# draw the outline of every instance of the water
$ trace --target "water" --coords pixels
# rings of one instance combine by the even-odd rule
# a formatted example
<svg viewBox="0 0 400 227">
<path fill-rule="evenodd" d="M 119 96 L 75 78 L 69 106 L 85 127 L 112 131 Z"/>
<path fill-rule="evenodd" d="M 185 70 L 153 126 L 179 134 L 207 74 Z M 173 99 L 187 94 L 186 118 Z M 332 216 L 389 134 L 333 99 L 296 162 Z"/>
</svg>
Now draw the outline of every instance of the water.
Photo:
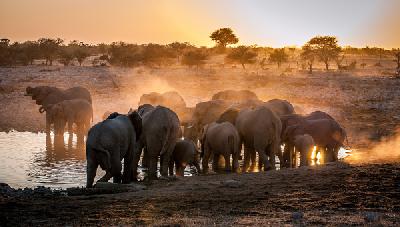
<svg viewBox="0 0 400 227">
<path fill-rule="evenodd" d="M 85 186 L 86 180 L 86 164 L 85 143 L 82 138 L 77 138 L 75 134 L 71 137 L 67 133 L 63 136 L 59 136 L 55 138 L 53 134 L 40 133 L 22 132 L 12 131 L 8 133 L 4 132 L 0 132 L 0 182 L 6 183 L 15 188 L 42 186 L 53 188 L 64 188 L 80 186 Z M 184 176 L 192 176 L 193 172 L 193 168 L 186 167 Z M 339 152 L 339 158 L 344 158 L 349 151 L 342 149 Z M 98 169 L 95 180 L 98 179 L 106 173 L 99 168 Z M 145 174 L 140 167 L 138 176 L 141 180 Z M 276 166 L 279 170 L 279 159 L 276 157 L 277 162 Z M 315 164 L 320 164 L 318 160 Z M 242 164 L 243 160 L 239 163 Z"/>
</svg>

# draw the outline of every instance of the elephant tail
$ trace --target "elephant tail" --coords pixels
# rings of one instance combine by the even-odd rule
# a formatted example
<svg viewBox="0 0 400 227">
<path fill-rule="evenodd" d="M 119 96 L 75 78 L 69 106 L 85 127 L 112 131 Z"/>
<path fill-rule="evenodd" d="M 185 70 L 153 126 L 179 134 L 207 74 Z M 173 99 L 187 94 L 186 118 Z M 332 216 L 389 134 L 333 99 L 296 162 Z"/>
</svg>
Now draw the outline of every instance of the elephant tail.
<svg viewBox="0 0 400 227">
<path fill-rule="evenodd" d="M 162 155 L 168 151 L 169 150 L 169 146 L 171 146 L 170 143 L 170 136 L 171 132 L 170 132 L 171 130 L 167 128 L 163 128 L 165 129 L 165 135 L 162 142 L 162 148 L 160 154 L 161 155 Z"/>
<path fill-rule="evenodd" d="M 234 140 L 234 136 L 230 135 L 228 137 L 228 145 L 232 154 L 235 154 L 237 152 L 237 148 L 235 146 Z"/>
</svg>

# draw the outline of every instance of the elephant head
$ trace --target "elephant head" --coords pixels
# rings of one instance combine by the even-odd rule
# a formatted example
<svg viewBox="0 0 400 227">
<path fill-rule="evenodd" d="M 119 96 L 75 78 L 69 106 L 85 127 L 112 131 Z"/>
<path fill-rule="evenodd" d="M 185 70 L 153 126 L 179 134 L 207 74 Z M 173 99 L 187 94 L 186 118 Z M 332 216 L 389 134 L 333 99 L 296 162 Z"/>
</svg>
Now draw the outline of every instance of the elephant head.
<svg viewBox="0 0 400 227">
<path fill-rule="evenodd" d="M 297 125 L 293 125 L 286 128 L 282 135 L 281 141 L 283 142 L 287 142 L 288 141 L 293 142 L 295 138 L 297 135 L 301 135 L 306 134 L 306 130 L 305 129 L 302 125 L 296 124 Z"/>
<path fill-rule="evenodd" d="M 216 123 L 229 122 L 235 125 L 236 119 L 240 111 L 239 109 L 234 108 L 230 108 L 223 113 L 222 113 L 218 120 L 217 119 Z"/>
<path fill-rule="evenodd" d="M 315 143 L 312 137 L 313 136 L 307 135 L 309 134 L 305 134 L 303 135 L 296 135 L 294 138 L 294 145 L 296 149 L 296 150 L 300 152 L 300 164 L 301 166 L 305 166 L 310 164 L 311 156 L 312 153 L 315 145 Z"/>
<path fill-rule="evenodd" d="M 139 106 L 137 111 L 140 116 L 144 116 L 147 113 L 155 109 L 155 107 L 153 105 L 149 104 L 144 104 Z"/>
<path fill-rule="evenodd" d="M 54 87 L 44 86 L 32 87 L 28 86 L 26 89 L 26 93 L 25 96 L 31 96 L 33 100 L 35 100 L 37 105 L 42 105 L 47 96 L 59 89 Z"/>
</svg>

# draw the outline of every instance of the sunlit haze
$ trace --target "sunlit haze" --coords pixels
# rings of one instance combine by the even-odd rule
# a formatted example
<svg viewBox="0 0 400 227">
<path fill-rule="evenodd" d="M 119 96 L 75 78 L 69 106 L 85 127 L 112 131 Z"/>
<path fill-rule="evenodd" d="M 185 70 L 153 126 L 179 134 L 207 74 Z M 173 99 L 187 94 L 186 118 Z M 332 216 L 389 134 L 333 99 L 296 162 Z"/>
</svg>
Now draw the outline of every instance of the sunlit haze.
<svg viewBox="0 0 400 227">
<path fill-rule="evenodd" d="M 316 0 L 298 1 L 282 0 L 278 1 L 266 0 L 204 0 L 200 1 L 174 0 L 165 1 L 161 0 L 121 0 L 117 1 L 99 0 L 0 0 L 0 37 L 8 38 L 14 41 L 21 41 L 43 37 L 60 37 L 70 41 L 76 39 L 91 43 L 109 43 L 115 41 L 122 41 L 141 44 L 150 42 L 163 44 L 175 41 L 187 41 L 199 46 L 204 45 L 212 47 L 213 43 L 208 37 L 211 32 L 221 27 L 231 27 L 239 37 L 241 44 L 254 44 L 277 47 L 291 45 L 301 45 L 315 35 L 332 35 L 337 36 L 341 45 L 349 45 L 360 47 L 368 45 L 391 48 L 400 46 L 400 15 L 398 11 L 400 7 L 400 1 L 394 0 Z"/>
</svg>

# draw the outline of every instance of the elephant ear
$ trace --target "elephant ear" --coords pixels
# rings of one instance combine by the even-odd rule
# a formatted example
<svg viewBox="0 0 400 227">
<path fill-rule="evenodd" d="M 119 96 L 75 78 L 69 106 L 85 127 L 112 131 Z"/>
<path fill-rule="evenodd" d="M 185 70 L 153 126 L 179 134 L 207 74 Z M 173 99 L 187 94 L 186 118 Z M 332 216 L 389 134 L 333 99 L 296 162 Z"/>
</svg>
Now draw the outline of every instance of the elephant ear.
<svg viewBox="0 0 400 227">
<path fill-rule="evenodd" d="M 230 108 L 220 115 L 219 119 L 216 122 L 218 123 L 229 122 L 235 125 L 236 119 L 239 113 L 239 110 L 235 108 Z"/>
<path fill-rule="evenodd" d="M 133 112 L 128 115 L 128 116 L 135 129 L 136 137 L 136 141 L 138 141 L 141 136 L 142 132 L 142 119 L 138 112 L 136 111 Z"/>
<path fill-rule="evenodd" d="M 114 112 L 110 114 L 106 119 L 106 120 L 109 119 L 113 119 L 119 116 L 120 115 L 122 115 L 117 112 Z"/>
</svg>

